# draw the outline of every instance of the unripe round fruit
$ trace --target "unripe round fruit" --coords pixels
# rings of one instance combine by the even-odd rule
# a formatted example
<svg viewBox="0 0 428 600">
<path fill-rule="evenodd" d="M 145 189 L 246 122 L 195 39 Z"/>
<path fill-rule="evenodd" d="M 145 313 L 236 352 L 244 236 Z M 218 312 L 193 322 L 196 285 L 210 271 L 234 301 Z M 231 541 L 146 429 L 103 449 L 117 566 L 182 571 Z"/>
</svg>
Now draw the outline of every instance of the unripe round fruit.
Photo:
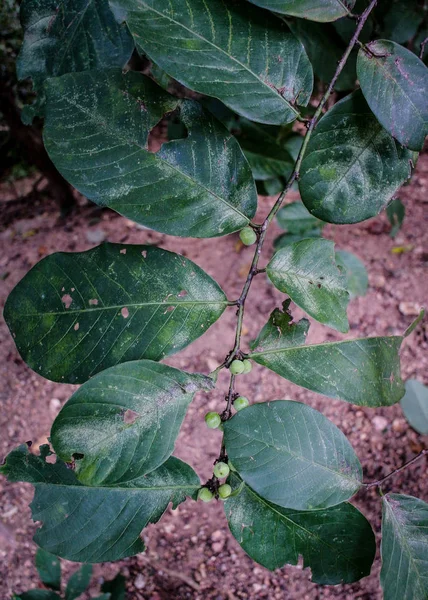
<svg viewBox="0 0 428 600">
<path fill-rule="evenodd" d="M 254 230 L 250 227 L 244 227 L 240 232 L 240 238 L 243 244 L 248 246 L 252 245 L 256 242 L 257 238 L 257 236 Z"/>
<path fill-rule="evenodd" d="M 251 372 L 252 368 L 252 364 L 250 360 L 246 359 L 243 360 L 244 368 L 243 374 L 246 374 Z"/>
<path fill-rule="evenodd" d="M 216 412 L 208 412 L 205 416 L 205 422 L 208 428 L 210 428 L 214 429 L 219 427 L 221 423 L 221 419 L 219 414 Z"/>
<path fill-rule="evenodd" d="M 244 365 L 243 361 L 235 359 L 236 360 L 233 360 L 230 366 L 230 371 L 233 375 L 237 375 L 243 373 L 244 369 Z"/>
<path fill-rule="evenodd" d="M 232 493 L 232 489 L 230 485 L 228 484 L 223 484 L 219 487 L 218 492 L 220 498 L 224 499 L 228 498 L 231 494 Z"/>
<path fill-rule="evenodd" d="M 245 408 L 249 406 L 249 399 L 243 396 L 238 396 L 233 403 L 235 410 L 239 412 L 240 411 Z"/>
<path fill-rule="evenodd" d="M 229 466 L 226 463 L 222 462 L 218 462 L 214 467 L 213 471 L 214 475 L 218 478 L 224 478 L 228 476 L 230 472 Z"/>
<path fill-rule="evenodd" d="M 208 488 L 204 487 L 203 487 L 199 490 L 198 495 L 198 499 L 204 502 L 209 502 L 213 499 L 214 495 L 213 494 Z"/>
</svg>

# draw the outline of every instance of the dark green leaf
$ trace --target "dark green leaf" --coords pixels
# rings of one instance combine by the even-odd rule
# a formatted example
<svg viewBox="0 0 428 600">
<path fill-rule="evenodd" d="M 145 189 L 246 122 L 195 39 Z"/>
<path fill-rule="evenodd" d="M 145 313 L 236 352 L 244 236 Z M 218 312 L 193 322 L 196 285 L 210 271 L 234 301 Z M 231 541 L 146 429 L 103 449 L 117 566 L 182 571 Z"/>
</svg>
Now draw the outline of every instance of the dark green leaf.
<svg viewBox="0 0 428 600">
<path fill-rule="evenodd" d="M 181 101 L 180 116 L 188 131 L 188 137 L 164 144 L 157 153 L 149 152 L 147 145 L 150 130 L 166 112 L 173 110 L 180 101 L 165 93 L 149 79 L 138 73 L 130 72 L 124 75 L 116 69 L 65 75 L 47 82 L 47 101 L 44 139 L 47 150 L 56 167 L 67 180 L 96 204 L 106 206 L 152 229 L 174 235 L 197 237 L 214 237 L 224 235 L 243 228 L 255 214 L 257 203 L 256 191 L 250 168 L 237 142 L 220 123 L 193 101 Z"/>
<path fill-rule="evenodd" d="M 401 228 L 404 221 L 405 215 L 405 207 L 399 198 L 396 198 L 387 206 L 386 210 L 387 216 L 392 228 L 391 229 L 390 235 L 393 239 L 395 237 Z"/>
<path fill-rule="evenodd" d="M 368 288 L 368 274 L 364 264 L 357 256 L 350 252 L 339 250 L 336 253 L 336 263 L 343 268 L 347 281 L 346 287 L 350 295 L 351 299 L 361 296 L 365 296 Z"/>
<path fill-rule="evenodd" d="M 279 194 L 284 188 L 284 183 L 282 179 L 278 178 L 273 178 L 275 179 L 270 179 L 262 181 L 256 181 L 257 193 L 262 196 L 271 196 Z"/>
<path fill-rule="evenodd" d="M 292 31 L 303 44 L 311 62 L 315 74 L 320 80 L 326 84 L 330 82 L 333 77 L 337 67 L 338 62 L 344 54 L 346 46 L 335 30 L 332 25 L 321 24 L 300 19 L 287 21 Z M 356 63 L 357 51 L 352 53 L 339 77 L 334 88 L 339 91 L 347 91 L 354 88 L 357 76 L 356 73 Z M 353 28 L 355 32 L 355 22 L 352 22 Z"/>
<path fill-rule="evenodd" d="M 324 223 L 309 213 L 305 206 L 302 202 L 293 202 L 282 207 L 277 214 L 277 220 L 280 227 L 290 234 L 303 234 L 308 231 L 317 228 L 322 228 Z"/>
<path fill-rule="evenodd" d="M 226 297 L 215 281 L 194 263 L 182 256 L 155 247 L 106 243 L 85 252 L 73 253 L 55 253 L 40 261 L 16 286 L 6 302 L 4 316 L 20 353 L 29 366 L 41 375 L 51 380 L 74 383 L 83 382 L 96 373 L 116 364 L 143 358 L 159 360 L 182 349 L 201 335 L 220 317 L 227 305 Z"/>
<path fill-rule="evenodd" d="M 292 401 L 278 400 L 278 401 L 251 405 L 224 423 L 224 441 L 227 453 L 234 467 L 245 482 L 263 498 L 280 506 L 300 510 L 315 510 L 336 505 L 350 498 L 361 487 L 362 469 L 357 457 L 344 434 L 322 414 L 307 405 Z"/>
<path fill-rule="evenodd" d="M 126 26 L 117 23 L 109 7 L 108 0 L 27 0 L 23 0 L 21 7 L 21 21 L 24 32 L 24 40 L 17 62 L 17 74 L 19 79 L 31 77 L 41 93 L 40 85 L 46 78 L 70 72 L 83 71 L 96 68 L 123 67 L 131 56 L 134 46 L 133 40 Z"/>
<path fill-rule="evenodd" d="M 428 388 L 420 382 L 411 378 L 405 384 L 406 393 L 405 394 L 401 401 L 401 406 L 406 418 L 412 427 L 418 432 L 423 435 L 428 435 Z"/>
<path fill-rule="evenodd" d="M 414 497 L 397 494 L 388 494 L 383 497 L 382 542 L 381 547 L 382 564 L 381 582 L 384 593 L 384 600 L 427 600 L 428 593 L 428 504 Z"/>
<path fill-rule="evenodd" d="M 176 439 L 188 406 L 196 392 L 202 389 L 208 390 L 214 388 L 212 379 L 202 375 L 186 373 L 160 363 L 145 360 L 124 363 L 103 371 L 89 380 L 73 395 L 60 412 L 53 424 L 51 432 L 51 442 L 56 453 L 64 462 L 73 462 L 73 454 L 81 457 L 75 461 L 75 472 L 78 479 L 86 485 L 108 485 L 129 480 L 148 473 L 163 464 L 172 453 Z"/>
<path fill-rule="evenodd" d="M 428 69 L 416 55 L 396 43 L 385 40 L 378 40 L 359 50 L 357 65 L 357 72 L 361 88 L 369 106 L 383 127 L 403 145 L 413 150 L 418 151 L 422 149 L 425 138 L 428 133 L 428 104 L 427 100 L 428 86 Z"/>
<path fill-rule="evenodd" d="M 47 550 L 69 560 L 92 563 L 118 560 L 144 551 L 144 544 L 140 536 L 141 530 L 147 525 L 158 521 L 170 503 L 175 507 L 189 496 L 195 496 L 200 485 L 199 478 L 190 466 L 175 458 L 169 458 L 160 468 L 145 476 L 130 480 L 123 484 L 106 487 L 86 487 L 79 482 L 72 471 L 58 459 L 55 464 L 45 462 L 44 458 L 30 454 L 27 447 L 23 445 L 10 453 L 0 471 L 11 481 L 24 481 L 34 484 L 35 494 L 31 507 L 34 521 L 41 521 L 44 525 L 35 533 L 35 542 Z"/>
<path fill-rule="evenodd" d="M 383 26 L 382 37 L 389 39 L 401 44 L 409 41 L 416 36 L 419 28 L 424 19 L 424 11 L 418 3 L 418 0 L 398 0 L 400 1 L 390 2 L 390 7 L 383 21 Z"/>
<path fill-rule="evenodd" d="M 281 14 L 284 14 L 314 21 L 324 22 L 333 21 L 349 14 L 355 4 L 355 0 L 249 0 L 255 4 Z"/>
<path fill-rule="evenodd" d="M 348 332 L 349 326 L 346 312 L 349 301 L 349 294 L 346 288 L 346 278 L 337 267 L 335 259 L 334 242 L 324 239 L 306 239 L 282 248 L 276 253 L 267 266 L 267 275 L 277 289 L 287 294 L 292 300 L 296 304 L 318 321 L 342 332 Z"/>
<path fill-rule="evenodd" d="M 245 484 L 239 494 L 227 499 L 225 503 L 225 510 L 231 532 L 241 546 L 253 560 L 271 570 L 277 569 L 287 564 L 297 565 L 300 554 L 303 556 L 304 568 L 311 568 L 313 582 L 323 585 L 336 585 L 342 583 L 352 583 L 369 574 L 374 557 L 376 548 L 374 535 L 369 523 L 361 513 L 349 503 L 343 503 L 331 508 L 314 511 L 298 511 L 282 508 L 263 499 Z M 233 488 L 241 483 L 240 478 L 233 474 L 230 482 Z"/>
<path fill-rule="evenodd" d="M 92 566 L 88 564 L 84 564 L 80 569 L 72 574 L 67 583 L 65 594 L 65 600 L 74 600 L 83 594 L 89 586 L 92 575 Z"/>
<path fill-rule="evenodd" d="M 126 580 L 124 576 L 119 573 L 113 580 L 106 581 L 102 584 L 101 589 L 104 592 L 110 594 L 110 600 L 125 600 L 126 596 Z"/>
<path fill-rule="evenodd" d="M 304 346 L 309 323 L 304 319 L 296 323 L 290 323 L 290 316 L 276 309 L 271 315 L 269 320 L 251 346 L 252 351 L 249 357 L 296 384 L 316 392 L 334 398 L 338 398 L 362 406 L 389 406 L 399 401 L 405 392 L 400 373 L 399 349 L 403 340 L 402 336 L 366 338 Z"/>
<path fill-rule="evenodd" d="M 398 144 L 379 124 L 365 101 L 361 91 L 357 91 L 339 102 L 321 119 L 310 141 L 300 172 L 299 186 L 303 202 L 311 213 L 325 221 L 339 224 L 360 222 L 378 214 L 399 188 L 411 175 L 412 153 L 402 148 Z"/>
<path fill-rule="evenodd" d="M 13 598 L 17 600 L 61 600 L 61 598 L 58 594 L 54 592 L 49 590 L 37 589 L 33 589 L 14 596 Z"/>
<path fill-rule="evenodd" d="M 322 229 L 318 228 L 314 228 L 306 231 L 300 234 L 292 234 L 286 233 L 279 236 L 274 240 L 274 249 L 277 250 L 288 247 L 290 245 L 303 240 L 310 238 L 318 238 L 322 236 Z"/>
<path fill-rule="evenodd" d="M 36 551 L 35 563 L 40 579 L 46 587 L 58 590 L 60 589 L 61 577 L 61 566 L 58 557 L 40 548 Z"/>
<path fill-rule="evenodd" d="M 284 23 L 267 12 L 246 4 L 213 0 L 175 0 L 173 5 L 167 0 L 114 0 L 114 4 L 122 11 L 139 50 L 148 56 L 171 76 L 186 86 L 198 92 L 218 98 L 235 111 L 252 120 L 264 123 L 281 124 L 295 120 L 298 114 L 293 104 L 306 105 L 312 92 L 313 76 L 311 65 L 302 46 Z"/>
</svg>

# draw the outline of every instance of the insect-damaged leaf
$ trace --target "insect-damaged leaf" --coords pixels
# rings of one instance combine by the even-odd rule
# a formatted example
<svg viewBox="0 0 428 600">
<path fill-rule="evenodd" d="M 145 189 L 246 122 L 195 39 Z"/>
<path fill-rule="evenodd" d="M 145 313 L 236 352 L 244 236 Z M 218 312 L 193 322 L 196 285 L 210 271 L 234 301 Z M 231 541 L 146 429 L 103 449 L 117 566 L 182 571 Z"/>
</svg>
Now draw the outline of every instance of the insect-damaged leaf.
<svg viewBox="0 0 428 600">
<path fill-rule="evenodd" d="M 203 375 L 187 373 L 153 361 L 143 360 L 124 363 L 101 372 L 82 385 L 63 407 L 53 424 L 51 432 L 51 442 L 56 453 L 64 461 L 71 462 L 74 456 L 80 456 L 75 462 L 75 472 L 78 479 L 86 485 L 107 485 L 132 479 L 152 471 L 165 462 L 172 453 L 177 436 L 188 406 L 196 391 L 213 389 L 213 380 Z"/>
<path fill-rule="evenodd" d="M 36 543 L 48 551 L 72 561 L 93 563 L 118 560 L 144 551 L 144 543 L 140 536 L 141 530 L 147 525 L 158 521 L 170 503 L 175 507 L 189 496 L 195 496 L 200 485 L 199 479 L 191 467 L 177 458 L 171 457 L 161 466 L 149 474 L 116 485 L 87 487 L 80 483 L 73 472 L 59 458 L 54 465 L 46 462 L 47 447 L 42 447 L 42 457 L 29 454 L 27 446 L 23 445 L 11 452 L 0 470 L 10 481 L 25 481 L 34 484 L 35 494 L 31 506 L 33 519 L 44 524 L 36 532 L 34 539 Z"/>
<path fill-rule="evenodd" d="M 388 494 L 383 497 L 382 539 L 381 548 L 382 566 L 380 578 L 385 600 L 426 600 L 428 593 L 428 504 L 417 498 L 405 495 L 395 494 Z"/>
<path fill-rule="evenodd" d="M 258 563 L 271 570 L 277 569 L 287 564 L 298 565 L 299 554 L 303 556 L 304 568 L 310 567 L 312 574 L 312 582 L 323 585 L 334 585 L 354 582 L 369 574 L 376 550 L 374 534 L 368 521 L 355 507 L 348 503 L 343 503 L 336 506 L 315 511 L 299 511 L 283 508 L 265 500 L 244 483 L 239 494 L 228 498 L 225 503 L 225 511 L 230 531 L 247 554 Z M 234 488 L 242 485 L 242 480 L 233 472 L 229 482 Z"/>
<path fill-rule="evenodd" d="M 96 373 L 117 364 L 143 358 L 159 360 L 182 349 L 201 335 L 220 317 L 227 305 L 227 299 L 218 284 L 193 262 L 180 255 L 150 246 L 126 245 L 106 243 L 85 252 L 52 254 L 36 264 L 12 291 L 5 305 L 4 316 L 20 353 L 29 366 L 41 375 L 54 381 L 81 383 Z"/>
<path fill-rule="evenodd" d="M 299 306 L 318 321 L 343 332 L 347 332 L 349 328 L 346 311 L 349 300 L 349 294 L 347 290 L 346 276 L 341 273 L 336 264 L 333 242 L 325 239 L 305 239 L 280 249 L 271 260 L 267 267 L 267 275 L 277 289 L 285 293 Z"/>
<path fill-rule="evenodd" d="M 428 132 L 428 69 L 425 65 L 414 53 L 394 42 L 385 40 L 376 40 L 359 51 L 357 63 L 357 71 L 362 91 L 369 106 L 383 127 L 403 145 L 415 151 L 421 150 Z"/>
<path fill-rule="evenodd" d="M 355 0 L 250 0 L 252 3 L 275 12 L 313 21 L 326 22 L 333 21 L 349 14 L 355 4 Z"/>
<path fill-rule="evenodd" d="M 388 202 L 402 184 L 410 177 L 413 154 L 400 146 L 388 132 L 380 125 L 365 101 L 361 91 L 357 91 L 340 101 L 323 116 L 311 138 L 300 172 L 299 187 L 304 204 L 312 214 L 325 221 L 339 224 L 360 222 L 377 215 Z"/>
<path fill-rule="evenodd" d="M 149 57 L 172 77 L 193 90 L 219 99 L 232 109 L 251 120 L 271 124 L 281 124 L 295 120 L 298 113 L 293 104 L 306 106 L 312 93 L 313 81 L 312 68 L 302 45 L 283 22 L 267 12 L 250 5 L 231 1 L 221 2 L 217 0 L 175 0 L 173 4 L 168 0 L 114 0 L 114 5 L 124 18 L 134 38 L 138 49 Z"/>
<path fill-rule="evenodd" d="M 169 95 L 144 76 L 134 72 L 123 74 L 118 69 L 71 74 L 49 80 L 46 85 L 47 101 L 44 140 L 48 154 L 61 174 L 74 186 L 96 204 L 106 206 L 152 229 L 174 235 L 197 237 L 214 237 L 224 235 L 243 228 L 254 215 L 257 204 L 256 191 L 250 168 L 235 138 L 194 100 L 181 101 Z M 188 131 L 188 137 L 164 144 L 157 153 L 149 152 L 147 144 L 149 132 L 165 113 L 180 105 L 181 118 Z"/>
<path fill-rule="evenodd" d="M 279 400 L 272 402 L 255 404 L 246 408 L 224 423 L 224 441 L 227 453 L 234 467 L 245 482 L 263 498 L 280 506 L 300 510 L 313 510 L 330 507 L 349 499 L 360 488 L 362 480 L 362 469 L 357 457 L 344 434 L 322 414 L 307 405 L 292 401 Z"/>
<path fill-rule="evenodd" d="M 309 324 L 305 319 L 293 324 L 289 315 L 275 309 L 257 338 L 252 342 L 249 357 L 296 384 L 321 394 L 363 406 L 389 406 L 399 401 L 405 392 L 400 373 L 399 349 L 403 340 L 402 336 L 364 338 L 360 339 L 311 345 L 304 345 Z"/>
</svg>

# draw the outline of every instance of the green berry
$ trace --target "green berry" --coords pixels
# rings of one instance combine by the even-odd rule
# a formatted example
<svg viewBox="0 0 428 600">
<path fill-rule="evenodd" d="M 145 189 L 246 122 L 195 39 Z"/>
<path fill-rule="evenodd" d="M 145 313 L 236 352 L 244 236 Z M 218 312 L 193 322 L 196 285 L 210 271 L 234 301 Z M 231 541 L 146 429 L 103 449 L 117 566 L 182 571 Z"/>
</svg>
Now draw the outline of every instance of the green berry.
<svg viewBox="0 0 428 600">
<path fill-rule="evenodd" d="M 233 360 L 230 366 L 230 371 L 233 375 L 237 375 L 243 373 L 244 369 L 244 365 L 243 361 L 235 359 L 236 360 Z"/>
<path fill-rule="evenodd" d="M 251 372 L 252 368 L 252 364 L 250 360 L 246 359 L 243 360 L 244 368 L 243 374 L 246 374 Z"/>
<path fill-rule="evenodd" d="M 231 494 L 232 493 L 232 489 L 230 485 L 228 484 L 223 484 L 219 487 L 218 492 L 220 498 L 224 499 L 228 498 Z"/>
<path fill-rule="evenodd" d="M 213 494 L 208 488 L 204 487 L 201 487 L 198 493 L 198 499 L 204 502 L 209 502 L 213 499 L 214 495 Z"/>
<path fill-rule="evenodd" d="M 240 232 L 240 238 L 243 244 L 248 246 L 252 245 L 256 242 L 257 238 L 257 236 L 254 230 L 250 227 L 244 227 Z"/>
<path fill-rule="evenodd" d="M 221 419 L 219 414 L 216 412 L 208 412 L 205 416 L 205 422 L 208 428 L 214 429 L 219 427 L 221 423 Z"/>
<path fill-rule="evenodd" d="M 218 478 L 224 478 L 228 476 L 230 472 L 229 465 L 228 467 L 227 463 L 221 462 L 219 462 L 215 464 L 213 471 L 214 475 Z"/>
<path fill-rule="evenodd" d="M 240 411 L 245 408 L 249 406 L 249 399 L 243 396 L 240 396 L 234 400 L 233 405 L 236 411 Z"/>
</svg>

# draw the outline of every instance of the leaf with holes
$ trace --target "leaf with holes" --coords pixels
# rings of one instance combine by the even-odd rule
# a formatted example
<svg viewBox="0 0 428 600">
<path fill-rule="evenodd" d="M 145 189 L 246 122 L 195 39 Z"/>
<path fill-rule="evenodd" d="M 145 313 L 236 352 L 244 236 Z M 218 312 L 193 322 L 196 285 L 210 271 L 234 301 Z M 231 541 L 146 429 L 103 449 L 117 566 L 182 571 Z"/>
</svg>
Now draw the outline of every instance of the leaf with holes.
<svg viewBox="0 0 428 600">
<path fill-rule="evenodd" d="M 161 518 L 170 503 L 175 508 L 189 496 L 195 497 L 200 486 L 199 478 L 190 466 L 176 458 L 172 457 L 150 474 L 107 487 L 99 486 L 85 486 L 78 481 L 74 473 L 59 458 L 54 465 L 45 461 L 49 451 L 47 446 L 41 446 L 41 457 L 29 453 L 27 446 L 23 445 L 11 452 L 0 470 L 10 481 L 25 481 L 34 485 L 35 493 L 31 506 L 33 519 L 44 523 L 36 532 L 34 539 L 37 544 L 48 551 L 72 561 L 94 563 L 118 560 L 142 552 L 145 547 L 140 535 L 143 528 Z"/>
<path fill-rule="evenodd" d="M 276 309 L 272 314 L 256 339 L 251 344 L 250 358 L 296 384 L 321 394 L 362 406 L 389 406 L 399 401 L 405 392 L 401 378 L 399 352 L 403 338 L 399 336 L 391 337 L 377 337 L 309 345 L 304 345 L 309 325 L 305 319 L 293 324 L 291 316 Z"/>
<path fill-rule="evenodd" d="M 367 292 L 369 283 L 367 270 L 363 262 L 353 253 L 341 250 L 337 250 L 335 254 L 337 264 L 343 269 L 346 279 L 346 287 L 350 295 L 351 299 L 361 296 L 365 296 Z"/>
<path fill-rule="evenodd" d="M 349 295 L 346 284 L 346 277 L 341 273 L 336 264 L 333 242 L 325 239 L 304 239 L 281 249 L 276 253 L 267 266 L 267 275 L 277 289 L 285 293 L 301 308 L 318 321 L 342 332 L 348 332 L 349 326 L 346 312 L 349 301 Z"/>
<path fill-rule="evenodd" d="M 246 483 L 263 498 L 279 506 L 301 510 L 315 510 L 337 505 L 353 496 L 362 485 L 362 469 L 357 457 L 344 434 L 322 414 L 307 405 L 292 401 L 278 400 L 273 402 L 255 404 L 246 408 L 224 423 L 224 442 L 227 453 L 235 469 Z"/>
<path fill-rule="evenodd" d="M 187 373 L 153 361 L 143 360 L 124 363 L 101 372 L 82 385 L 63 407 L 53 424 L 51 432 L 51 442 L 57 455 L 65 462 L 73 462 L 73 458 L 80 456 L 75 461 L 75 472 L 78 479 L 86 485 L 108 485 L 141 476 L 152 471 L 164 463 L 171 454 L 188 406 L 197 391 L 214 389 L 213 380 L 203 375 Z"/>
<path fill-rule="evenodd" d="M 190 89 L 222 100 L 227 106 L 251 120 L 269 124 L 281 124 L 295 120 L 298 115 L 295 104 L 306 106 L 312 93 L 313 77 L 311 65 L 302 45 L 289 30 L 286 24 L 272 15 L 253 6 L 215 0 L 175 0 L 173 4 L 168 0 L 114 0 L 113 4 L 125 20 L 134 38 L 139 51 L 145 54 L 171 76 Z"/>
<path fill-rule="evenodd" d="M 313 21 L 324 22 L 333 21 L 345 16 L 349 15 L 355 3 L 355 0 L 249 0 L 258 6 L 268 9 L 274 12 L 292 16 Z"/>
<path fill-rule="evenodd" d="M 381 126 L 372 113 L 359 90 L 337 103 L 320 121 L 310 141 L 300 172 L 299 187 L 304 204 L 313 215 L 325 221 L 339 224 L 360 222 L 376 215 L 381 211 L 402 184 L 410 177 L 413 154 L 400 146 Z"/>
<path fill-rule="evenodd" d="M 426 600 L 428 593 L 428 504 L 419 499 L 409 496 L 391 493 L 383 496 L 382 538 L 381 549 L 382 567 L 380 576 L 385 600 Z"/>
<path fill-rule="evenodd" d="M 54 381 L 81 383 L 96 373 L 117 364 L 143 358 L 159 360 L 180 350 L 202 335 L 222 314 L 228 303 L 224 293 L 215 281 L 194 263 L 180 255 L 150 246 L 112 244 L 106 243 L 85 252 L 73 253 L 55 253 L 43 259 L 22 279 L 10 294 L 5 306 L 4 316 L 20 353 L 29 366 L 41 375 Z"/>
<path fill-rule="evenodd" d="M 427 100 L 428 82 L 428 69 L 424 64 L 414 53 L 394 42 L 385 40 L 375 40 L 359 51 L 357 63 L 357 71 L 362 91 L 371 109 L 383 127 L 403 145 L 417 152 L 423 148 L 425 138 L 428 134 L 428 104 Z"/>
<path fill-rule="evenodd" d="M 271 570 L 280 568 L 287 564 L 298 565 L 299 555 L 303 556 L 304 568 L 310 568 L 312 573 L 312 582 L 323 585 L 332 585 L 355 582 L 370 573 L 376 549 L 374 534 L 368 521 L 355 507 L 348 503 L 343 503 L 331 508 L 314 511 L 297 511 L 280 507 L 265 500 L 244 483 L 238 495 L 228 498 L 224 505 L 230 531 L 246 553 L 258 563 Z M 242 485 L 242 480 L 233 472 L 229 482 L 234 488 Z"/>
<path fill-rule="evenodd" d="M 413 428 L 419 433 L 423 435 L 428 435 L 428 387 L 416 380 L 411 379 L 405 382 L 406 393 L 405 394 L 401 401 L 401 407 L 407 420 Z"/>
<path fill-rule="evenodd" d="M 106 206 L 152 229 L 174 235 L 200 237 L 216 237 L 239 230 L 247 225 L 255 213 L 257 202 L 256 190 L 250 168 L 235 138 L 194 100 L 179 101 L 160 89 L 149 79 L 138 73 L 122 74 L 118 69 L 71 74 L 49 80 L 46 87 L 47 101 L 44 140 L 49 156 L 65 179 L 96 204 Z M 150 131 L 164 113 L 174 110 L 180 104 L 180 116 L 188 131 L 188 137 L 164 144 L 157 153 L 149 152 L 147 144 Z"/>
</svg>

